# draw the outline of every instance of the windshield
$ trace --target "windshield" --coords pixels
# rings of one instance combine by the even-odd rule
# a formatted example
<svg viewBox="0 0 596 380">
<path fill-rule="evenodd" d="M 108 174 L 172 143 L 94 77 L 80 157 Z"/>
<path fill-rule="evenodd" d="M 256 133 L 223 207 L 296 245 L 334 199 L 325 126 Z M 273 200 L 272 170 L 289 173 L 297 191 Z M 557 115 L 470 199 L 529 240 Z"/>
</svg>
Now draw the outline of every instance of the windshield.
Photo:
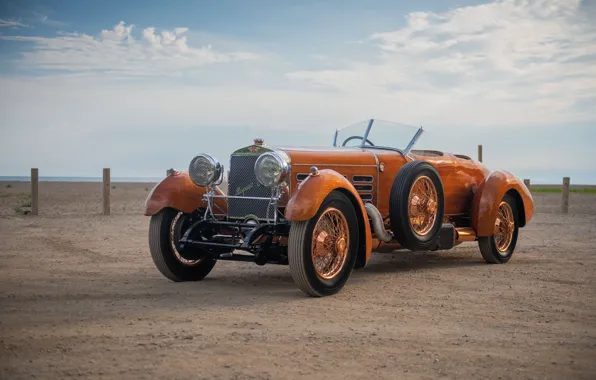
<svg viewBox="0 0 596 380">
<path fill-rule="evenodd" d="M 334 146 L 358 147 L 388 149 L 397 149 L 407 154 L 411 149 L 422 132 L 422 128 L 413 126 L 380 120 L 372 119 L 354 124 L 337 130 L 335 135 Z"/>
</svg>

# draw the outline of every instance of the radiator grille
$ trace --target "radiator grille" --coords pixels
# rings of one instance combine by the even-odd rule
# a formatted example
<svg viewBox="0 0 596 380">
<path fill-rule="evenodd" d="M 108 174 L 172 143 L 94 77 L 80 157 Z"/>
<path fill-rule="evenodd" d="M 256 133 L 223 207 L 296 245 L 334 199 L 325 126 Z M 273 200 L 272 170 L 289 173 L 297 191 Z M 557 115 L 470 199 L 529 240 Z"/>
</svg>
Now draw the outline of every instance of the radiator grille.
<svg viewBox="0 0 596 380">
<path fill-rule="evenodd" d="M 264 187 L 259 184 L 254 173 L 254 166 L 259 155 L 236 154 L 231 156 L 230 167 L 230 171 L 228 181 L 228 192 L 230 196 L 259 197 L 271 197 L 273 194 L 273 189 Z M 270 200 L 242 199 L 238 199 L 230 198 L 228 201 L 228 216 L 232 218 L 243 218 L 249 215 L 253 215 L 260 219 L 273 219 L 276 211 L 275 207 L 269 207 Z"/>
</svg>

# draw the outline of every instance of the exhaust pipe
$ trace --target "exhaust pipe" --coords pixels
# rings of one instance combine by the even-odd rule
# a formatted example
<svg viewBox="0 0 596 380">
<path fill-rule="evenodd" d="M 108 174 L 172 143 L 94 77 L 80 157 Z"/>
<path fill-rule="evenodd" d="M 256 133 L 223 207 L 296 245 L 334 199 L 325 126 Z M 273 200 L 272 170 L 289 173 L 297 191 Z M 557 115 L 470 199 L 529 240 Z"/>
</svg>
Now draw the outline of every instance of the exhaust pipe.
<svg viewBox="0 0 596 380">
<path fill-rule="evenodd" d="M 384 225 L 383 219 L 379 211 L 374 205 L 370 203 L 366 203 L 365 208 L 369 217 L 371 218 L 373 230 L 377 238 L 383 242 L 388 243 L 393 240 L 393 236 L 385 230 Z"/>
</svg>

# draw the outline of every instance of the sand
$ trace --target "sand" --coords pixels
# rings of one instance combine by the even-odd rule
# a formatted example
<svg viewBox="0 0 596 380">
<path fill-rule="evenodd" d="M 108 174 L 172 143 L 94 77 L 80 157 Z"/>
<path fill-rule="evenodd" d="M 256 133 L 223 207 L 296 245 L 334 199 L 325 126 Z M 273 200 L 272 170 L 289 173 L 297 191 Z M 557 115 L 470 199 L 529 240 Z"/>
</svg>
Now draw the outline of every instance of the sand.
<svg viewBox="0 0 596 380">
<path fill-rule="evenodd" d="M 270 265 L 262 267 L 248 263 L 220 262 L 202 283 L 172 283 L 157 272 L 148 254 L 147 237 L 148 218 L 142 215 L 144 201 L 152 184 L 114 184 L 111 216 L 101 216 L 101 183 L 40 183 L 40 216 L 18 216 L 13 209 L 25 199 L 29 184 L 0 182 L 0 379 L 61 379 L 75 377 L 91 379 L 278 379 L 293 378 L 326 379 L 398 378 L 409 379 L 595 379 L 596 371 L 596 194 L 571 194 L 569 215 L 559 215 L 560 194 L 535 194 L 537 215 L 530 225 L 522 230 L 516 253 L 507 265 L 485 265 L 474 242 L 444 252 L 375 254 L 366 268 L 354 272 L 343 291 L 334 297 L 308 298 L 295 287 L 287 267 Z"/>
</svg>

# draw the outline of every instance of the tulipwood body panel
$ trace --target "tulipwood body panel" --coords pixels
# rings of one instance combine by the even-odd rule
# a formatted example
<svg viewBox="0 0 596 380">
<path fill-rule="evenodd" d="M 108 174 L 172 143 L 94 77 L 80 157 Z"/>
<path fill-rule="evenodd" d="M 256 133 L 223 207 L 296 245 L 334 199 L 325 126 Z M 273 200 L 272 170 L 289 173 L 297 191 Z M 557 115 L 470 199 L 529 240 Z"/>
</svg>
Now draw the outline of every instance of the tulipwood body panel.
<svg viewBox="0 0 596 380">
<path fill-rule="evenodd" d="M 311 166 L 315 166 L 319 169 L 331 169 L 346 177 L 357 189 L 358 195 L 366 195 L 362 200 L 372 202 L 379 210 L 384 218 L 389 216 L 389 201 L 391 189 L 396 176 L 401 167 L 412 159 L 398 152 L 389 150 L 345 148 L 325 149 L 313 149 L 285 148 L 284 151 L 290 156 L 292 164 L 292 172 L 289 185 L 292 194 L 300 182 L 299 177 L 308 175 Z M 473 160 L 446 153 L 426 151 L 414 151 L 410 156 L 415 159 L 428 162 L 437 169 L 443 182 L 445 197 L 445 215 L 461 215 L 470 213 L 475 188 L 482 183 L 489 171 L 483 164 Z M 372 182 L 368 183 L 353 181 L 366 176 L 373 177 Z"/>
<path fill-rule="evenodd" d="M 345 189 L 358 200 L 358 211 L 362 213 L 365 226 L 367 258 L 370 253 L 373 237 L 364 206 L 364 202 L 370 202 L 378 208 L 386 222 L 386 228 L 392 228 L 388 223 L 390 192 L 397 174 L 406 163 L 412 160 L 421 160 L 429 163 L 438 170 L 444 188 L 445 204 L 445 216 L 452 219 L 462 217 L 469 221 L 462 226 L 470 226 L 478 236 L 490 236 L 493 232 L 497 206 L 505 193 L 512 190 L 519 200 L 523 219 L 520 224 L 524 225 L 532 218 L 534 210 L 533 200 L 526 186 L 516 177 L 505 171 L 492 172 L 481 163 L 466 156 L 435 151 L 421 150 L 412 151 L 408 157 L 397 151 L 365 148 L 310 148 L 283 147 L 269 149 L 284 151 L 289 158 L 291 172 L 278 205 L 288 220 L 306 220 L 314 215 L 326 195 L 336 188 Z M 171 207 L 188 213 L 207 206 L 203 198 L 206 189 L 196 186 L 190 179 L 187 172 L 176 172 L 165 179 L 153 189 L 146 202 L 146 215 L 153 215 L 165 207 Z M 224 214 L 228 211 L 225 199 L 215 198 L 215 211 Z M 314 165 L 319 171 L 319 176 L 310 176 L 310 170 Z"/>
<path fill-rule="evenodd" d="M 376 158 L 373 153 L 357 149 L 343 148 L 327 149 L 299 148 L 285 148 L 284 150 L 290 157 L 292 164 L 292 169 L 289 181 L 290 194 L 293 195 L 301 181 L 309 175 L 311 166 L 315 166 L 320 170 L 330 169 L 344 176 L 344 178 L 355 186 L 357 195 L 376 204 L 378 193 L 378 167 Z"/>
<path fill-rule="evenodd" d="M 489 171 L 483 165 L 477 162 L 457 157 L 446 153 L 436 156 L 430 156 L 411 153 L 412 158 L 430 163 L 439 173 L 443 185 L 445 198 L 445 215 L 448 216 L 465 214 L 469 213 L 471 204 L 474 194 L 474 189 L 484 180 L 485 174 Z M 376 206 L 384 217 L 389 215 L 389 204 L 390 194 L 394 180 L 402 166 L 411 160 L 398 152 L 388 151 L 381 151 L 377 153 L 380 164 L 384 165 L 384 170 L 379 176 L 379 201 Z"/>
<path fill-rule="evenodd" d="M 476 232 L 477 236 L 489 236 L 493 235 L 499 205 L 505 194 L 511 193 L 518 202 L 518 210 L 521 227 L 525 226 L 532 218 L 534 213 L 534 203 L 530 191 L 519 178 L 506 171 L 497 170 L 493 172 L 481 183 L 476 192 L 472 203 L 471 218 L 471 226 Z"/>
<path fill-rule="evenodd" d="M 445 200 L 445 215 L 449 216 L 454 215 L 469 214 L 471 209 L 471 203 L 474 197 L 474 191 L 484 180 L 490 171 L 480 162 L 465 158 L 462 158 L 449 153 L 442 153 L 442 155 L 435 157 L 433 156 L 429 157 L 412 153 L 413 158 L 431 163 L 438 170 L 443 184 Z"/>
</svg>

